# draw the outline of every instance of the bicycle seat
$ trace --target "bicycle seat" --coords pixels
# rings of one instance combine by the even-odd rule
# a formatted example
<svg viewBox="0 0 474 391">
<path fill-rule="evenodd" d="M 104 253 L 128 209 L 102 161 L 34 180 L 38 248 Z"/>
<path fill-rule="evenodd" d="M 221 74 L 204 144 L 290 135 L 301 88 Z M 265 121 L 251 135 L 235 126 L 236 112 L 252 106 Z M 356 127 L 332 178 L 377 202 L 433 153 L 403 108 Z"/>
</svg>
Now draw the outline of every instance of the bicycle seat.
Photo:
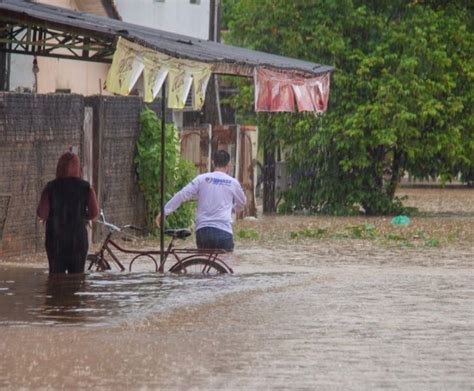
<svg viewBox="0 0 474 391">
<path fill-rule="evenodd" d="M 184 239 L 187 237 L 191 236 L 191 231 L 188 229 L 168 229 L 164 231 L 164 234 L 171 236 L 174 238 L 180 239 Z"/>
</svg>

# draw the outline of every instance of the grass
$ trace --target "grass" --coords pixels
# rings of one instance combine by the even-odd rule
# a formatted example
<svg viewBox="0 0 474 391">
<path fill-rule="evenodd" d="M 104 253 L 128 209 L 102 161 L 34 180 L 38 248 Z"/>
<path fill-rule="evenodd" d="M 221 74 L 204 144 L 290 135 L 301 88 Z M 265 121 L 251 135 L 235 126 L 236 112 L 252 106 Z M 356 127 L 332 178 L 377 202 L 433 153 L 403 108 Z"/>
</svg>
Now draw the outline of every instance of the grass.
<svg viewBox="0 0 474 391">
<path fill-rule="evenodd" d="M 264 244 L 300 244 L 316 241 L 331 241 L 350 240 L 369 241 L 382 246 L 394 246 L 402 248 L 411 247 L 438 247 L 451 245 L 472 240 L 472 223 L 466 222 L 465 227 L 460 227 L 452 223 L 448 225 L 441 222 L 434 223 L 428 219 L 416 218 L 411 224 L 402 226 L 391 224 L 390 217 L 367 218 L 363 219 L 356 217 L 286 216 L 278 216 L 276 217 L 264 217 L 254 221 L 241 221 L 236 224 L 235 238 L 240 241 L 258 241 Z"/>
<path fill-rule="evenodd" d="M 401 232 L 399 227 L 395 228 L 398 231 L 384 232 L 371 223 L 365 222 L 355 225 L 347 225 L 341 230 L 334 232 L 324 228 L 308 228 L 296 231 L 290 231 L 289 235 L 291 239 L 306 239 L 310 238 L 317 239 L 328 239 L 332 240 L 343 239 L 369 240 L 374 241 L 378 240 L 385 243 L 398 243 L 403 247 L 407 246 L 411 247 L 413 242 L 421 240 L 423 244 L 428 247 L 436 247 L 440 246 L 440 240 L 423 231 L 417 231 L 415 235 L 411 235 L 411 231 Z M 455 240 L 455 235 L 451 235 L 449 240 Z"/>
<path fill-rule="evenodd" d="M 259 234 L 256 230 L 252 229 L 239 229 L 235 232 L 235 236 L 237 240 L 246 239 L 255 240 L 259 239 L 260 235 Z"/>
<path fill-rule="evenodd" d="M 291 231 L 289 236 L 293 239 L 300 238 L 323 238 L 327 236 L 327 230 L 322 228 L 319 228 L 315 229 L 307 229 L 296 231 Z"/>
</svg>

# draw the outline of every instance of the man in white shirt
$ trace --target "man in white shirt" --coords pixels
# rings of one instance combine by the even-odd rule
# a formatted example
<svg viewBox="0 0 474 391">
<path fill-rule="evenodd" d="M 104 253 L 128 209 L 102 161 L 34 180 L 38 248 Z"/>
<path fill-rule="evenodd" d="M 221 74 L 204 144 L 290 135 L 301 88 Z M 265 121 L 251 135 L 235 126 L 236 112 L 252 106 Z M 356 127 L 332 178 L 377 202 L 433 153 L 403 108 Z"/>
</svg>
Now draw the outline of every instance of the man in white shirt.
<svg viewBox="0 0 474 391">
<path fill-rule="evenodd" d="M 193 196 L 197 196 L 198 200 L 196 223 L 196 239 L 198 248 L 219 249 L 231 252 L 234 248 L 232 225 L 232 210 L 239 211 L 245 207 L 246 197 L 239 182 L 228 174 L 232 168 L 229 154 L 223 150 L 219 150 L 213 155 L 214 171 L 199 175 L 177 193 L 173 197 L 164 207 L 165 217 L 177 209 L 184 202 L 190 200 Z M 160 214 L 156 218 L 156 225 L 160 225 Z"/>
</svg>

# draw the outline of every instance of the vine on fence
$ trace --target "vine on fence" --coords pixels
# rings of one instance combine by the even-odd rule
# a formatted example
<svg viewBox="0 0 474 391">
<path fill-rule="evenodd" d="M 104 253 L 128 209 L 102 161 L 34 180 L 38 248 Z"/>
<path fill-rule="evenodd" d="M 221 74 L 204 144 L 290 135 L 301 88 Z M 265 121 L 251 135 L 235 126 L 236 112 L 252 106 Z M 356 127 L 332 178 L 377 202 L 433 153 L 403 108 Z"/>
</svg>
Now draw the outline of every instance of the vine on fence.
<svg viewBox="0 0 474 391">
<path fill-rule="evenodd" d="M 153 111 L 148 108 L 143 108 L 140 118 L 142 130 L 137 143 L 137 151 L 136 162 L 140 188 L 144 195 L 147 206 L 147 223 L 151 232 L 155 234 L 159 231 L 153 222 L 160 210 L 161 141 L 161 122 Z M 182 158 L 180 154 L 179 141 L 176 127 L 172 124 L 167 124 L 166 128 L 165 159 L 165 202 L 190 181 L 191 181 L 196 173 L 194 165 Z M 185 204 L 166 218 L 166 228 L 178 228 L 189 227 L 193 221 L 195 204 L 190 202 Z"/>
</svg>

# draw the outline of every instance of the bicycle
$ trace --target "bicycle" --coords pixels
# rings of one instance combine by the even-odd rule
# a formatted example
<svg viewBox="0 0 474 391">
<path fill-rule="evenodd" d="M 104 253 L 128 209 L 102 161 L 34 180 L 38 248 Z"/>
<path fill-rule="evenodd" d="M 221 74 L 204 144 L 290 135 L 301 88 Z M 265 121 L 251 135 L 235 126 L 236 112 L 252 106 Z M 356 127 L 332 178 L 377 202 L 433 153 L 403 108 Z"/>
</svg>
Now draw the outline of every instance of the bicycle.
<svg viewBox="0 0 474 391">
<path fill-rule="evenodd" d="M 152 262 L 156 272 L 164 272 L 166 263 L 169 257 L 175 261 L 168 271 L 177 274 L 218 274 L 233 273 L 233 269 L 224 262 L 219 256 L 226 253 L 225 251 L 213 249 L 181 248 L 174 247 L 174 243 L 177 238 L 183 240 L 192 235 L 190 229 L 168 229 L 164 231 L 165 235 L 172 236 L 168 246 L 164 252 L 163 261 L 161 261 L 161 250 L 150 250 L 128 249 L 119 245 L 113 236 L 118 233 L 125 234 L 126 238 L 134 238 L 134 235 L 125 231 L 133 230 L 139 232 L 144 232 L 143 229 L 130 225 L 119 227 L 106 221 L 103 211 L 101 210 L 98 223 L 104 225 L 109 231 L 97 252 L 88 255 L 87 260 L 89 263 L 88 270 L 103 271 L 112 270 L 116 267 L 121 271 L 126 271 L 125 267 L 118 257 L 116 251 L 126 254 L 134 255 L 129 264 L 129 271 L 132 271 L 132 267 L 137 264 L 144 261 Z"/>
</svg>

